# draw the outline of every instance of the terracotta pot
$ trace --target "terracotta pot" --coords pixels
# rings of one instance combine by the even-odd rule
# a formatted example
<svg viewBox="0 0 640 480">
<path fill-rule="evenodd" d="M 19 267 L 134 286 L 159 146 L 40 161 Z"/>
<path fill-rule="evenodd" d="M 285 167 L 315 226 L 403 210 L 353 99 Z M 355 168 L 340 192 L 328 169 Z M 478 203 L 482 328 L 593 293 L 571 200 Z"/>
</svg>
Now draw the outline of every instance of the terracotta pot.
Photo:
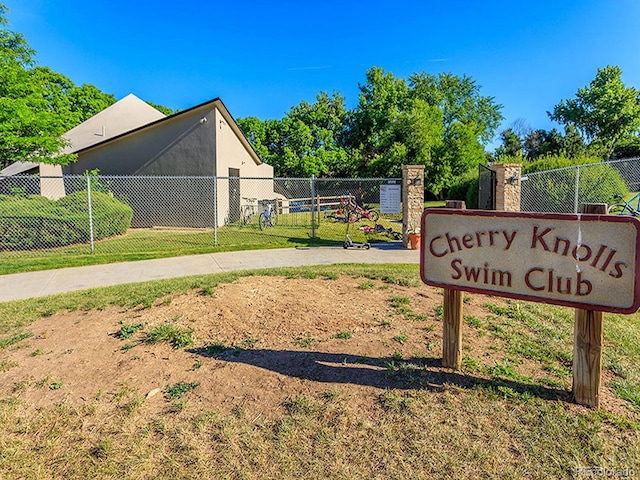
<svg viewBox="0 0 640 480">
<path fill-rule="evenodd" d="M 414 250 L 419 250 L 420 248 L 421 238 L 421 234 L 417 233 L 409 233 L 408 236 L 409 241 L 410 245 L 410 248 Z"/>
</svg>

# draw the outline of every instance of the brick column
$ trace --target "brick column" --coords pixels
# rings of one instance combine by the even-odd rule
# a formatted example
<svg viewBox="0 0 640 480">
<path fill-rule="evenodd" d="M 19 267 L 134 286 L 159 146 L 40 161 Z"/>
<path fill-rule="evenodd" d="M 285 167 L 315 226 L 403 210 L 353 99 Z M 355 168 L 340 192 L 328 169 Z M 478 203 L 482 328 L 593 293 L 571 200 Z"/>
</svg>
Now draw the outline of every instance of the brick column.
<svg viewBox="0 0 640 480">
<path fill-rule="evenodd" d="M 424 171 L 425 167 L 422 165 L 404 165 L 402 168 L 402 194 L 403 216 L 403 245 L 408 248 L 408 231 L 420 227 L 422 215 L 424 208 Z"/>
<path fill-rule="evenodd" d="M 521 184 L 521 164 L 496 164 L 492 166 L 496 172 L 496 211 L 502 211 L 520 212 Z"/>
</svg>

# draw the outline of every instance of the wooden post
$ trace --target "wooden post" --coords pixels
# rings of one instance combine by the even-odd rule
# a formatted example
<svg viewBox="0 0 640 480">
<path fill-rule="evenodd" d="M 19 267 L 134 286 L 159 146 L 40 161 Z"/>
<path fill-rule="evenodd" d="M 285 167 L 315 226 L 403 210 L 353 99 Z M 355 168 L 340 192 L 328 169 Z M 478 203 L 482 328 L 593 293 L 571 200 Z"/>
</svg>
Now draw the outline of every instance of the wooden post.
<svg viewBox="0 0 640 480">
<path fill-rule="evenodd" d="M 463 308 L 463 296 L 461 291 L 449 289 L 444 289 L 443 312 L 443 366 L 456 369 L 460 369 L 462 356 L 462 330 Z M 465 202 L 457 200 L 448 200 L 445 208 L 466 209 Z"/>
<path fill-rule="evenodd" d="M 575 309 L 573 360 L 573 393 L 575 401 L 579 404 L 594 408 L 599 408 L 602 364 L 603 326 L 603 312 L 590 310 Z M 601 214 L 606 214 L 607 210 L 606 204 L 583 204 L 580 209 L 580 213 Z"/>
</svg>

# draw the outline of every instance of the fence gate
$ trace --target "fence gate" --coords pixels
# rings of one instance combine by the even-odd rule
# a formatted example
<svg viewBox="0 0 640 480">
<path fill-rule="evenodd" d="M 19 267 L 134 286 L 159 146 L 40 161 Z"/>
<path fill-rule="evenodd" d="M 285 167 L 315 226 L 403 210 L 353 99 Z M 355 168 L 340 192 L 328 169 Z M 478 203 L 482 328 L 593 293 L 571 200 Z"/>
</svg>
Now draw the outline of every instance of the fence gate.
<svg viewBox="0 0 640 480">
<path fill-rule="evenodd" d="M 496 210 L 496 171 L 487 166 L 480 164 L 479 169 L 478 204 L 478 208 L 482 210 Z"/>
</svg>

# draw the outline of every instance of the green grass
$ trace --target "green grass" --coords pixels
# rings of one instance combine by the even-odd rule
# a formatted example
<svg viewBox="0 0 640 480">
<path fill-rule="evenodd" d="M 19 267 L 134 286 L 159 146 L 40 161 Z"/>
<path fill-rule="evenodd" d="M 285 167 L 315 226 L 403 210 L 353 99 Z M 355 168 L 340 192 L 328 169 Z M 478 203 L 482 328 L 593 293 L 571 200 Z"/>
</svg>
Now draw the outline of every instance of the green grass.
<svg viewBox="0 0 640 480">
<path fill-rule="evenodd" d="M 148 331 L 145 338 L 145 342 L 150 343 L 154 343 L 165 342 L 170 344 L 175 348 L 183 348 L 192 344 L 193 340 L 192 338 L 193 330 L 179 327 L 170 322 L 165 324 L 157 325 Z"/>
<path fill-rule="evenodd" d="M 15 333 L 7 338 L 0 338 L 0 349 L 3 349 L 18 343 L 25 339 L 29 338 L 33 336 L 33 332 L 21 332 L 19 333 Z"/>
<path fill-rule="evenodd" d="M 51 394 L 63 395 L 72 390 L 49 376 L 22 379 L 6 397 L 0 399 L 0 469 L 7 478 L 263 478 L 267 479 L 382 478 L 535 478 L 581 478 L 578 469 L 600 468 L 617 473 L 637 469 L 640 462 L 640 315 L 605 315 L 603 365 L 610 379 L 610 391 L 622 399 L 628 411 L 590 410 L 572 405 L 568 393 L 571 375 L 573 311 L 567 308 L 511 301 L 504 308 L 488 303 L 488 317 L 465 317 L 464 334 L 469 336 L 484 332 L 491 340 L 496 361 L 474 356 L 473 350 L 466 351 L 461 372 L 444 372 L 427 362 L 425 352 L 401 353 L 398 343 L 390 342 L 386 364 L 374 358 L 362 362 L 381 367 L 391 382 L 404 382 L 401 388 L 368 386 L 355 390 L 348 384 L 329 385 L 290 395 L 275 412 L 252 411 L 239 400 L 234 408 L 225 412 L 212 405 L 194 409 L 198 383 L 185 380 L 165 387 L 165 409 L 151 417 L 143 416 L 148 407 L 134 389 L 124 387 L 119 393 L 87 398 L 78 406 L 62 403 L 26 414 L 17 392 L 30 388 L 61 389 Z M 25 331 L 34 320 L 59 312 L 153 305 L 188 291 L 200 292 L 248 275 L 276 275 L 288 278 L 334 278 L 339 275 L 352 275 L 356 286 L 370 280 L 399 286 L 419 282 L 419 268 L 415 265 L 367 265 L 363 264 L 274 269 L 200 276 L 91 290 L 41 299 L 0 303 L 0 338 L 10 350 L 31 336 Z M 223 367 L 228 359 L 215 357 L 235 348 L 222 341 L 195 350 L 202 355 L 183 375 L 210 374 L 213 362 Z M 322 344 L 304 335 L 292 341 L 310 354 Z M 547 378 L 529 378 L 525 365 L 538 364 Z M 10 375 L 16 364 L 1 361 L 0 376 Z M 238 347 L 253 348 L 259 340 L 248 335 Z M 402 333 L 403 317 L 393 316 L 393 327 Z M 427 350 L 440 350 L 427 334 Z M 157 334 L 158 341 L 170 341 L 171 335 Z M 176 319 L 148 330 L 165 325 L 178 328 Z M 389 331 L 381 328 L 381 335 L 388 339 Z"/>
<path fill-rule="evenodd" d="M 166 389 L 165 389 L 168 400 L 174 400 L 182 398 L 186 393 L 196 388 L 200 384 L 197 382 L 179 382 L 173 385 L 167 385 Z"/>
<path fill-rule="evenodd" d="M 233 225 L 220 227 L 214 237 L 213 229 L 190 230 L 154 229 L 130 229 L 125 235 L 95 242 L 93 254 L 89 244 L 76 245 L 31 251 L 0 252 L 0 275 L 23 272 L 130 261 L 228 251 L 306 246 L 343 245 L 347 224 L 320 219 L 315 225 L 315 238 L 311 238 L 310 216 L 307 212 L 305 221 L 297 218 L 298 214 L 280 215 L 277 226 L 268 228 L 263 233 L 256 222 L 249 225 Z M 377 241 L 389 241 L 383 236 L 371 236 L 367 238 L 363 232 L 357 228 L 361 224 L 355 224 L 350 231 L 350 236 L 354 242 Z M 398 226 L 387 219 L 377 221 L 386 228 L 393 227 L 398 231 Z"/>
<path fill-rule="evenodd" d="M 375 283 L 369 280 L 363 282 L 358 285 L 358 288 L 364 290 L 370 290 L 375 288 Z"/>
<path fill-rule="evenodd" d="M 302 347 L 306 348 L 311 346 L 315 341 L 315 339 L 308 335 L 306 336 L 295 339 L 295 344 L 301 347 Z"/>
<path fill-rule="evenodd" d="M 408 341 L 408 337 L 403 333 L 400 334 L 393 337 L 393 340 L 401 344 L 403 344 L 407 342 Z"/>
<path fill-rule="evenodd" d="M 463 318 L 464 322 L 473 327 L 477 328 L 481 328 L 483 325 L 482 321 L 476 316 L 467 315 L 463 315 Z"/>
<path fill-rule="evenodd" d="M 144 327 L 144 323 L 127 324 L 129 323 L 120 322 L 121 326 L 119 332 L 119 337 L 123 339 L 127 339 L 131 338 L 133 334 L 140 330 Z"/>
<path fill-rule="evenodd" d="M 350 339 L 353 337 L 352 332 L 348 331 L 343 331 L 334 335 L 334 338 L 339 339 Z"/>
</svg>

